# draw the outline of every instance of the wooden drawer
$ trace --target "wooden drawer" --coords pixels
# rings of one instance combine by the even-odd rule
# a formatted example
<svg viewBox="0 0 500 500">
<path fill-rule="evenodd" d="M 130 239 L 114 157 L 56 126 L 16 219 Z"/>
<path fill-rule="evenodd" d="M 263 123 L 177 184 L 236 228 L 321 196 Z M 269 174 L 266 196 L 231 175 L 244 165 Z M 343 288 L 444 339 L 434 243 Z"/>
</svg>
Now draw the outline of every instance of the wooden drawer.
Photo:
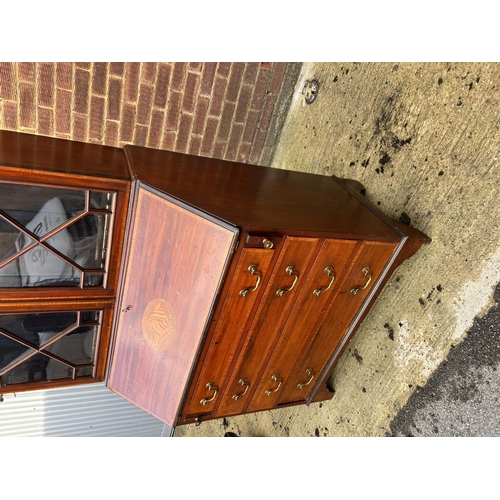
<svg viewBox="0 0 500 500">
<path fill-rule="evenodd" d="M 316 238 L 287 237 L 275 265 L 261 301 L 232 374 L 227 382 L 227 386 L 217 413 L 221 415 L 234 415 L 243 411 L 254 391 L 264 364 L 276 343 L 302 287 L 309 268 L 317 251 L 317 245 L 320 240 Z"/>
<path fill-rule="evenodd" d="M 274 352 L 264 371 L 254 395 L 248 407 L 248 411 L 257 411 L 274 407 L 289 382 L 298 352 L 302 352 L 310 342 L 314 333 L 332 304 L 338 291 L 337 283 L 343 281 L 348 269 L 348 263 L 357 245 L 357 241 L 327 239 L 323 244 L 306 279 Z"/>
<path fill-rule="evenodd" d="M 219 402 L 218 395 L 224 390 L 223 383 L 253 307 L 265 285 L 263 281 L 274 253 L 274 251 L 261 248 L 244 248 L 241 253 L 231 286 L 219 318 L 199 376 L 195 383 L 187 410 L 186 415 L 198 414 L 212 411 Z"/>
<path fill-rule="evenodd" d="M 382 271 L 391 257 L 396 245 L 391 243 L 371 242 L 364 242 L 361 247 L 347 277 L 342 285 L 334 302 L 324 320 L 313 336 L 311 345 L 294 367 L 287 384 L 279 400 L 279 404 L 291 403 L 305 400 L 337 347 Z M 368 267 L 368 272 L 364 271 Z"/>
</svg>

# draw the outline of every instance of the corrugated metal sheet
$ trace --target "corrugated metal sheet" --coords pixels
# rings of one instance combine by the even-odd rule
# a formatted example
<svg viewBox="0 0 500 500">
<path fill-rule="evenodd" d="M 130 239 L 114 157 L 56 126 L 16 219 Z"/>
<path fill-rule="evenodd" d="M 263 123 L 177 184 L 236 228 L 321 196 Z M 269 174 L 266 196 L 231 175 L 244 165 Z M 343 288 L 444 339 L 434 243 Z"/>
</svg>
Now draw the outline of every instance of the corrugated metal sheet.
<svg viewBox="0 0 500 500">
<path fill-rule="evenodd" d="M 102 383 L 64 388 L 4 395 L 4 402 L 0 404 L 0 437 L 15 436 L 52 436 L 73 437 L 78 436 L 153 437 L 168 436 L 172 434 L 171 428 L 118 395 L 108 389 Z"/>
</svg>

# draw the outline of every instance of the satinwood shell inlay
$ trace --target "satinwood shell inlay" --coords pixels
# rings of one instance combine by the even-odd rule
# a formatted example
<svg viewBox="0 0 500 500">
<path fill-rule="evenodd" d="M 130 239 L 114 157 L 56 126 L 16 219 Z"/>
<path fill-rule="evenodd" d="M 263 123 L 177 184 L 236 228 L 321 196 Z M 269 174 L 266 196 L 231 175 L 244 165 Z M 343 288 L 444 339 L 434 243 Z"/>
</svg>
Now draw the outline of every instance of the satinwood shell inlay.
<svg viewBox="0 0 500 500">
<path fill-rule="evenodd" d="M 142 320 L 142 329 L 144 337 L 151 348 L 158 351 L 163 351 L 169 347 L 173 339 L 173 335 L 175 328 L 175 319 L 174 312 L 170 304 L 165 300 L 161 298 L 155 298 L 147 306 L 144 312 Z"/>
</svg>

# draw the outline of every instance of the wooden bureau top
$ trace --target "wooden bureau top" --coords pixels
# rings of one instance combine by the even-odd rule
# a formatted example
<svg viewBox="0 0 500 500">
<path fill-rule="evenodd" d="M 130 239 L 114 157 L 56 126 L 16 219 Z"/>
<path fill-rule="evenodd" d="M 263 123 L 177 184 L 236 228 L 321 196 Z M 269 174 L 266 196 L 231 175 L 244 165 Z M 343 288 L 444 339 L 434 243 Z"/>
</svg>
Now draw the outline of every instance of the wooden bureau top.
<svg viewBox="0 0 500 500">
<path fill-rule="evenodd" d="M 0 166 L 13 167 L 25 169 L 64 173 L 70 175 L 81 175 L 126 180 L 130 180 L 130 176 L 122 149 L 113 147 L 22 133 L 0 130 Z"/>
<path fill-rule="evenodd" d="M 246 231 L 265 231 L 281 233 L 292 231 L 296 234 L 335 235 L 355 238 L 368 237 L 386 239 L 401 239 L 397 233 L 341 186 L 331 177 L 227 161 L 135 146 L 125 145 L 125 152 L 133 174 L 139 180 L 206 212 L 238 226 Z"/>
</svg>

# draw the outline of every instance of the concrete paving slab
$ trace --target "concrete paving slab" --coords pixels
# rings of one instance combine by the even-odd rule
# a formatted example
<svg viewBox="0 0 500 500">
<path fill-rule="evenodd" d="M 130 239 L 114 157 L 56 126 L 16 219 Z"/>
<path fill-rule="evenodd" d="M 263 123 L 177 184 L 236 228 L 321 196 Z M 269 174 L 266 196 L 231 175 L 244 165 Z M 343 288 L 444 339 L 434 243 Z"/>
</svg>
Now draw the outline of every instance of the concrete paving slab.
<svg viewBox="0 0 500 500">
<path fill-rule="evenodd" d="M 500 63 L 304 63 L 272 163 L 272 167 L 356 179 L 365 185 L 368 198 L 390 217 L 407 220 L 434 240 L 397 269 L 356 334 L 332 374 L 332 383 L 337 393 L 331 401 L 300 407 L 276 410 L 177 428 L 177 436 L 222 436 L 227 430 L 246 436 L 382 436 L 391 434 L 390 425 L 417 387 L 423 387 L 454 345 L 462 341 L 478 315 L 483 316 L 494 304 L 493 291 L 500 278 L 500 206 L 498 202 L 500 146 Z M 312 104 L 306 104 L 302 92 L 306 79 L 319 80 L 318 97 Z"/>
</svg>

